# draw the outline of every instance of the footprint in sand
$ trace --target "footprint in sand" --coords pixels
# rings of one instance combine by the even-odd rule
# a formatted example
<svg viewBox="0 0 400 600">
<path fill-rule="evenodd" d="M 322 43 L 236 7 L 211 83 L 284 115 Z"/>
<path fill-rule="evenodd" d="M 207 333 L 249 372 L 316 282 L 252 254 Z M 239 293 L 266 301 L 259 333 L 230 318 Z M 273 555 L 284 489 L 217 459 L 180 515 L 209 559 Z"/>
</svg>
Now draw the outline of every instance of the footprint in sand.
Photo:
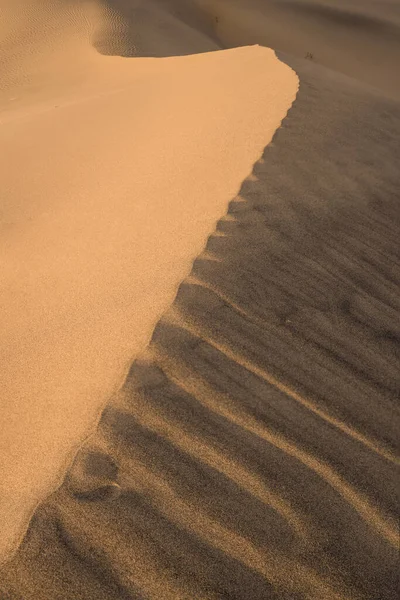
<svg viewBox="0 0 400 600">
<path fill-rule="evenodd" d="M 66 478 L 67 489 L 76 498 L 83 501 L 98 501 L 114 499 L 118 497 L 121 491 L 120 485 L 117 483 L 119 469 L 112 457 L 99 450 L 93 450 L 83 449 L 78 454 Z"/>
</svg>

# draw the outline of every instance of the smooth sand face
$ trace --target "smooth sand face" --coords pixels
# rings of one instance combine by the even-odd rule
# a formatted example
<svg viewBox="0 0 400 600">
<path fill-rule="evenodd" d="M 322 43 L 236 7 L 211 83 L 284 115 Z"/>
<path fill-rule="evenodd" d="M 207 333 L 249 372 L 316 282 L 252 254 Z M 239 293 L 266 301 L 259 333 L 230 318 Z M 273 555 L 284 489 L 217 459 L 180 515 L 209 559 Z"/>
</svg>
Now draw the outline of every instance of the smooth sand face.
<svg viewBox="0 0 400 600">
<path fill-rule="evenodd" d="M 78 444 L 88 435 L 110 394 L 120 386 L 130 361 L 146 346 L 156 321 L 173 300 L 177 288 L 228 204 L 284 117 L 297 92 L 297 78 L 291 69 L 279 62 L 271 50 L 255 47 L 170 59 L 128 59 L 100 55 L 90 44 L 94 26 L 115 26 L 111 13 L 93 4 L 51 2 L 14 4 L 3 2 L 2 38 L 6 39 L 0 59 L 4 74 L 0 96 L 0 176 L 3 191 L 0 228 L 1 287 L 0 342 L 2 406 L 1 415 L 0 558 L 14 547 L 36 503 L 58 483 Z M 3 31 L 8 19 L 11 30 Z"/>
</svg>

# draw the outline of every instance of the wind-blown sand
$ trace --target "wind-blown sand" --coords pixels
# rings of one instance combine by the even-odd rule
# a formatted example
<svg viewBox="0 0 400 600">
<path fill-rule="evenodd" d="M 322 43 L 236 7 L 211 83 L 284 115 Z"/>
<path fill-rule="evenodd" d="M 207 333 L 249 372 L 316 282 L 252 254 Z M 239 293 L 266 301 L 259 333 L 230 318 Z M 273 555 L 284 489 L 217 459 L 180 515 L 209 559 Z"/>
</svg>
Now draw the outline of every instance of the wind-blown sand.
<svg viewBox="0 0 400 600">
<path fill-rule="evenodd" d="M 202 239 L 194 244 L 198 223 L 188 232 L 191 248 L 187 246 L 174 282 L 188 273 L 172 305 L 157 324 L 150 345 L 132 365 L 121 389 L 114 378 L 114 393 L 95 432 L 79 451 L 63 485 L 38 507 L 19 551 L 1 570 L 3 598 L 33 599 L 74 598 L 202 599 L 327 598 L 392 600 L 398 588 L 399 376 L 399 207 L 400 109 L 398 101 L 387 97 L 390 75 L 377 90 L 311 62 L 279 55 L 300 77 L 300 90 L 287 118 L 233 199 L 201 253 Z M 175 60 L 203 60 L 207 74 L 216 55 L 236 66 L 246 52 L 251 65 L 274 57 L 260 49 L 243 50 Z M 270 106 L 262 96 L 255 130 L 271 126 Z M 130 322 L 130 356 L 137 354 L 137 323 Z M 130 221 L 116 227 L 114 240 L 138 226 Z M 203 231 L 224 212 L 224 196 Z M 207 13 L 197 27 L 199 37 L 208 35 Z M 208 193 L 216 199 L 221 179 L 214 177 Z M 123 260 L 124 268 L 137 269 L 132 253 Z M 171 301 L 176 289 L 170 270 L 167 274 Z M 166 27 L 162 51 L 173 43 Z M 228 178 L 233 159 L 230 155 L 223 175 Z M 236 83 L 235 95 L 243 93 L 243 79 Z M 121 214 L 121 204 L 103 216 Z M 183 29 L 193 26 L 187 13 Z M 198 255 L 190 272 L 191 252 Z M 146 8 L 142 22 L 150 23 Z M 117 343 L 107 358 L 114 359 Z M 15 116 L 6 126 L 21 122 Z M 163 12 L 173 4 L 162 2 Z M 174 135 L 167 140 L 173 151 Z"/>
<path fill-rule="evenodd" d="M 147 345 L 156 321 L 172 301 L 179 283 L 184 278 L 228 204 L 285 115 L 297 91 L 297 76 L 268 49 L 257 47 L 166 59 L 128 59 L 101 55 L 89 44 L 86 16 L 98 30 L 109 25 L 106 12 L 79 9 L 79 3 L 44 2 L 38 15 L 31 4 L 32 50 L 23 44 L 27 31 L 14 32 L 5 55 L 5 82 L 2 94 L 0 175 L 4 192 L 0 245 L 2 266 L 1 303 L 2 408 L 0 529 L 2 554 L 15 542 L 35 505 L 60 479 L 59 473 L 89 430 L 111 393 L 120 387 L 131 360 Z"/>
</svg>

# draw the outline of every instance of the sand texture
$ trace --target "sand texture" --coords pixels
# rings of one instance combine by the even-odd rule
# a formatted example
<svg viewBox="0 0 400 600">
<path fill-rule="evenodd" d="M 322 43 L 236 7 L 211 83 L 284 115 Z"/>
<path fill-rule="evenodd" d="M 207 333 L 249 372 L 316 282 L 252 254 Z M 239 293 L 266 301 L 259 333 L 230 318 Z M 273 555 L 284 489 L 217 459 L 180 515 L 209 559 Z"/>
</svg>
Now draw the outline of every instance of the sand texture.
<svg viewBox="0 0 400 600">
<path fill-rule="evenodd" d="M 209 6 L 211 11 L 216 11 L 218 15 L 217 31 L 221 39 L 228 45 L 259 43 L 301 58 L 307 57 L 320 64 L 352 77 L 369 85 L 377 87 L 394 98 L 400 99 L 400 79 L 397 74 L 400 57 L 400 0 L 214 0 L 198 0 L 198 4 Z"/>
<path fill-rule="evenodd" d="M 0 422 L 0 560 L 15 548 L 37 503 L 61 483 L 64 473 L 78 447 L 98 421 L 100 411 L 116 389 L 121 387 L 131 362 L 147 345 L 157 321 L 173 300 L 176 291 L 230 201 L 282 121 L 297 93 L 298 79 L 293 70 L 277 59 L 273 50 L 257 46 L 167 58 L 125 58 L 100 54 L 86 32 L 86 17 L 99 29 L 115 22 L 101 6 L 47 1 L 41 4 L 42 10 L 30 22 L 33 49 L 28 50 L 15 31 L 3 59 L 9 66 L 3 80 L 0 134 L 0 176 L 4 192 L 1 209 L 0 258 L 2 273 L 0 285 L 0 347 L 2 406 Z M 116 28 L 116 39 L 124 31 Z"/>
<path fill-rule="evenodd" d="M 180 139 L 175 151 L 173 131 L 179 131 L 183 104 L 188 111 L 185 140 L 193 138 L 197 102 L 191 114 L 189 94 L 175 110 L 157 161 L 146 172 L 162 183 L 156 191 L 168 195 L 167 174 L 178 164 L 173 189 L 188 196 L 189 207 L 177 225 L 183 203 L 177 204 L 158 230 L 159 204 L 144 203 L 141 221 L 129 220 L 125 197 L 115 182 L 126 169 L 125 152 L 140 152 L 124 138 L 122 103 L 133 103 L 133 96 L 116 94 L 110 115 L 122 114 L 113 152 L 100 153 L 91 128 L 83 140 L 99 164 L 123 163 L 107 180 L 118 192 L 110 205 L 100 194 L 102 216 L 93 236 L 81 235 L 94 257 L 82 262 L 82 276 L 95 265 L 98 245 L 113 214 L 121 215 L 103 248 L 146 230 L 140 261 L 127 241 L 95 275 L 107 274 L 115 284 L 111 305 L 120 297 L 121 280 L 112 276 L 120 268 L 134 278 L 140 265 L 153 284 L 141 293 L 143 307 L 137 316 L 119 304 L 120 330 L 107 349 L 103 329 L 92 329 L 111 284 L 101 284 L 100 305 L 76 305 L 75 310 L 88 324 L 69 338 L 80 347 L 93 330 L 99 356 L 75 350 L 65 372 L 85 355 L 81 373 L 89 373 L 79 389 L 76 379 L 59 379 L 58 424 L 41 404 L 40 431 L 29 447 L 39 453 L 38 440 L 51 439 L 70 415 L 70 432 L 50 461 L 46 483 L 33 458 L 20 458 L 21 474 L 31 459 L 32 481 L 41 483 L 34 495 L 25 489 L 18 519 L 14 519 L 14 538 L 35 499 L 42 497 L 17 552 L 0 567 L 0 600 L 394 600 L 399 592 L 399 512 L 400 214 L 400 106 L 394 68 L 399 39 L 380 29 L 382 22 L 398 33 L 399 3 L 351 2 L 246 2 L 192 2 L 131 2 L 110 2 L 92 43 L 101 60 L 112 61 L 90 85 L 98 90 L 112 79 L 117 87 L 128 77 L 124 60 L 111 55 L 203 54 L 172 59 L 166 78 L 177 77 L 169 100 L 197 84 L 211 87 L 209 106 L 220 106 L 216 122 L 204 106 L 203 127 L 195 143 L 202 145 L 222 118 L 226 127 L 196 153 Z M 50 132 L 62 119 L 45 105 L 54 90 L 50 89 L 29 106 L 24 103 L 6 111 L 5 136 L 14 137 L 18 125 L 23 146 L 28 125 L 39 133 L 44 118 Z M 132 86 L 155 108 L 140 112 L 157 119 L 151 139 L 163 128 L 157 102 L 168 93 L 156 60 L 138 59 Z M 275 14 L 275 35 L 287 14 L 287 34 L 269 45 L 292 54 L 249 48 L 216 53 L 225 64 L 219 71 L 212 50 L 235 44 L 266 43 L 256 26 Z M 309 39 L 328 51 L 331 35 L 343 36 L 343 46 L 332 48 L 329 60 L 305 59 L 299 45 L 303 24 L 294 32 L 290 15 L 300 15 L 316 35 Z M 74 446 L 89 430 L 109 388 L 109 398 L 96 428 L 76 452 Z M 367 46 L 380 39 L 386 40 L 373 67 Z M 230 126 L 241 132 L 236 145 L 248 148 L 245 154 L 231 152 L 236 139 L 227 138 Z M 229 116 L 222 117 L 229 89 L 238 101 Z M 16 422 L 7 430 L 11 444 L 14 432 L 29 433 L 29 412 L 25 429 Z M 16 486 L 22 484 L 11 459 L 5 473 Z M 63 477 L 62 458 L 68 467 L 63 484 L 48 495 L 56 475 Z M 18 491 L 4 485 L 3 502 L 7 509 Z M 64 84 L 74 107 L 80 85 Z M 294 71 L 301 82 L 296 98 L 284 119 L 293 94 Z M 97 179 L 86 177 L 85 194 L 92 196 Z M 17 377 L 18 351 L 13 381 L 36 385 L 35 379 Z M 63 399 L 74 390 L 76 402 L 67 412 Z M 265 150 L 249 169 L 250 159 L 265 139 Z M 81 226 L 85 233 L 96 211 L 92 206 Z M 184 243 L 170 251 L 188 220 Z M 62 286 L 53 299 L 55 312 L 66 290 Z M 154 239 L 166 240 L 154 261 Z M 90 113 L 99 101 L 85 91 Z M 168 144 L 170 160 L 156 170 Z M 346 57 L 346 52 L 359 59 L 359 72 Z M 23 239 L 20 233 L 12 248 L 16 257 Z M 9 309 L 27 323 L 25 315 L 17 305 Z M 276 86 L 261 83 L 276 72 Z M 79 126 L 90 117 L 79 107 Z M 255 89 L 260 94 L 244 118 Z M 205 65 L 190 78 L 191 64 Z M 124 293 L 130 299 L 137 286 L 127 286 Z M 31 354 L 29 329 L 24 345 Z M 271 116 L 274 96 L 280 108 Z M 133 44 L 142 30 L 145 42 Z M 220 90 L 215 83 L 228 72 Z M 97 106 L 99 120 L 108 112 Z M 64 207 L 66 199 L 60 196 L 56 206 Z M 71 216 L 80 215 L 78 200 Z M 61 220 L 52 203 L 54 222 Z M 123 143 L 117 162 L 115 146 Z M 202 181 L 198 193 L 193 179 Z M 83 187 L 75 172 L 77 190 Z M 101 380 L 100 392 L 92 381 Z"/>
</svg>

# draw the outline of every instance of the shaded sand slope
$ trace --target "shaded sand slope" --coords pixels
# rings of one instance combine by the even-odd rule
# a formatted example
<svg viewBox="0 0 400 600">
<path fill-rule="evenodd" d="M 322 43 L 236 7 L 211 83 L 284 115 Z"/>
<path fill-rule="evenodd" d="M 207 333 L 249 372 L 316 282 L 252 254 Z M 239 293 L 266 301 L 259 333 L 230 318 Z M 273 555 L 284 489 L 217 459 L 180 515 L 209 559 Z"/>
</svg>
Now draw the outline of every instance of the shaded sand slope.
<svg viewBox="0 0 400 600">
<path fill-rule="evenodd" d="M 1 401 L 0 424 L 0 560 L 16 546 L 37 503 L 59 484 L 75 450 L 98 420 L 103 405 L 123 382 L 131 362 L 148 343 L 157 321 L 173 300 L 177 289 L 233 196 L 281 122 L 296 94 L 298 81 L 294 72 L 277 59 L 273 51 L 259 46 L 164 59 L 140 58 L 130 59 L 101 55 L 91 44 L 91 31 L 115 23 L 103 3 L 44 0 L 38 3 L 28 0 L 9 6 L 6 21 L 11 26 L 0 49 L 0 177 L 2 188 L 0 211 L 0 379 Z"/>
<path fill-rule="evenodd" d="M 92 42 L 99 52 L 106 55 L 137 56 L 148 56 L 159 57 L 186 54 L 221 49 L 221 43 L 215 30 L 216 20 L 216 12 L 211 6 L 210 11 L 204 3 L 194 0 L 108 0 L 103 3 L 102 20 L 97 20 L 92 35 Z"/>
<path fill-rule="evenodd" d="M 98 429 L 78 455 L 62 487 L 39 506 L 17 555 L 1 570 L 1 600 L 110 599 L 260 600 L 337 599 L 393 600 L 396 596 L 398 567 L 398 443 L 399 277 L 399 159 L 400 107 L 348 79 L 307 62 L 285 59 L 300 74 L 301 88 L 294 106 L 219 224 L 180 289 L 173 305 L 158 324 L 147 352 L 132 365 L 125 384 L 104 410 Z"/>
</svg>

